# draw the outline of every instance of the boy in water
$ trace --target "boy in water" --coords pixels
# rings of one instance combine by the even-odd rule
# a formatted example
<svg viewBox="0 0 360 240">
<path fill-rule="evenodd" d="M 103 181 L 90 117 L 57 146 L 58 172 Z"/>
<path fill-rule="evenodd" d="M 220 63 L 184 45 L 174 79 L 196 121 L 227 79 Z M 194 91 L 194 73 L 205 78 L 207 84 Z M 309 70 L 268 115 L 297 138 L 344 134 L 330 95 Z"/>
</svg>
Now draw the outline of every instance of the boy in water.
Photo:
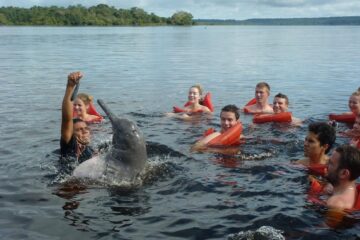
<svg viewBox="0 0 360 240">
<path fill-rule="evenodd" d="M 80 163 L 87 160 L 93 156 L 94 151 L 89 145 L 91 136 L 90 131 L 87 125 L 83 120 L 77 119 L 73 119 L 73 102 L 71 101 L 71 97 L 73 93 L 75 87 L 83 76 L 81 72 L 73 72 L 68 75 L 68 80 L 62 104 L 62 113 L 61 134 L 61 138 L 60 142 L 62 159 L 71 160 L 69 161 L 74 162 L 78 161 Z"/>
<path fill-rule="evenodd" d="M 268 99 L 270 95 L 270 87 L 268 83 L 265 82 L 261 82 L 256 85 L 255 91 L 255 95 L 256 103 L 252 105 L 247 106 L 244 108 L 244 112 L 253 114 L 258 113 L 273 113 L 273 109 L 271 105 L 268 103 Z"/>
</svg>

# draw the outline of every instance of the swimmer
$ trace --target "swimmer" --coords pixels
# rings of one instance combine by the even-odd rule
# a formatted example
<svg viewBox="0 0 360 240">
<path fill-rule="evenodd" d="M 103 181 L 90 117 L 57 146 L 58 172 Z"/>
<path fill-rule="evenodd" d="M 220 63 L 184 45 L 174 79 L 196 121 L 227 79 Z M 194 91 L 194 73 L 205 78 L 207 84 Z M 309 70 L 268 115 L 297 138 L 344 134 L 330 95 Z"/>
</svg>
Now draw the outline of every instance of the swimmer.
<svg viewBox="0 0 360 240">
<path fill-rule="evenodd" d="M 308 132 L 304 142 L 304 154 L 305 158 L 300 160 L 296 161 L 296 163 L 309 167 L 312 165 L 323 165 L 325 166 L 328 162 L 329 158 L 327 154 L 331 149 L 336 140 L 336 136 L 335 129 L 331 126 L 326 123 L 320 122 L 310 124 L 308 128 Z"/>
<path fill-rule="evenodd" d="M 329 182 L 333 187 L 333 191 L 330 197 L 326 200 L 327 206 L 332 208 L 343 209 L 349 209 L 353 208 L 357 198 L 356 180 L 360 175 L 360 151 L 354 147 L 346 145 L 344 145 L 335 149 L 332 154 L 329 161 L 328 165 L 328 169 L 326 177 Z"/>
<path fill-rule="evenodd" d="M 66 88 L 65 93 L 62 104 L 62 113 L 61 134 L 61 138 L 60 142 L 61 152 L 62 159 L 66 158 L 72 158 L 80 163 L 92 157 L 95 151 L 89 146 L 91 134 L 86 122 L 80 119 L 73 119 L 73 104 L 71 100 L 72 95 L 75 87 L 83 76 L 81 72 L 73 72 L 68 75 L 68 79 Z"/>
<path fill-rule="evenodd" d="M 288 112 L 289 100 L 286 94 L 278 93 L 279 94 L 275 95 L 273 102 L 273 109 L 274 113 Z M 294 125 L 299 126 L 302 124 L 302 121 L 298 118 L 292 116 L 292 122 L 290 122 Z"/>
<path fill-rule="evenodd" d="M 357 92 L 352 93 L 352 95 L 350 96 L 348 105 L 351 112 L 356 116 L 360 115 L 360 91 L 355 91 Z"/>
<path fill-rule="evenodd" d="M 198 141 L 191 147 L 191 151 L 199 151 L 206 150 L 207 148 L 207 144 L 216 137 L 220 135 L 240 122 L 239 117 L 240 119 L 239 108 L 235 105 L 226 105 L 226 106 L 222 108 L 220 115 L 220 120 L 221 128 L 220 132 L 214 132 L 205 137 Z M 220 151 L 220 149 L 216 151 Z M 242 137 L 241 135 L 240 138 Z"/>
<path fill-rule="evenodd" d="M 184 111 L 180 114 L 172 113 L 166 113 L 166 116 L 178 118 L 179 119 L 188 120 L 192 119 L 192 115 L 195 113 L 211 113 L 211 110 L 206 106 L 202 105 L 203 99 L 203 95 L 202 97 L 203 91 L 202 86 L 198 84 L 191 87 L 190 88 L 188 94 L 188 101 L 185 107 L 182 110 Z"/>
<path fill-rule="evenodd" d="M 74 118 L 78 118 L 88 123 L 90 123 L 101 122 L 102 118 L 101 116 L 97 115 L 93 115 L 89 113 L 90 106 L 93 104 L 93 97 L 85 93 L 80 93 L 78 94 L 77 94 L 76 98 L 73 104 L 74 104 Z"/>
<path fill-rule="evenodd" d="M 258 113 L 273 113 L 273 109 L 269 103 L 268 104 L 268 99 L 270 95 L 270 87 L 268 83 L 265 82 L 261 82 L 256 85 L 255 91 L 255 95 L 256 103 L 252 105 L 247 106 L 244 108 L 244 112 L 253 114 Z"/>
</svg>

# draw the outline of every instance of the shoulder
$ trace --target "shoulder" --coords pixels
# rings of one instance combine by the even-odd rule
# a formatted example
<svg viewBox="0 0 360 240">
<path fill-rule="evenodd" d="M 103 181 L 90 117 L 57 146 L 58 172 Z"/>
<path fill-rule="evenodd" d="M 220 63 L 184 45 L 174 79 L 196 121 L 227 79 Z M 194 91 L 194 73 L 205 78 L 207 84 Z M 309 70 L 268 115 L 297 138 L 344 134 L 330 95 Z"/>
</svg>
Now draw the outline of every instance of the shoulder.
<svg viewBox="0 0 360 240">
<path fill-rule="evenodd" d="M 327 201 L 327 203 L 326 201 L 328 207 L 335 208 L 343 209 L 347 208 L 347 206 L 346 202 L 343 198 L 342 196 L 331 196 Z"/>
<path fill-rule="evenodd" d="M 293 162 L 296 164 L 301 164 L 305 166 L 308 166 L 309 164 L 309 160 L 306 158 L 302 159 L 301 159 Z"/>
</svg>

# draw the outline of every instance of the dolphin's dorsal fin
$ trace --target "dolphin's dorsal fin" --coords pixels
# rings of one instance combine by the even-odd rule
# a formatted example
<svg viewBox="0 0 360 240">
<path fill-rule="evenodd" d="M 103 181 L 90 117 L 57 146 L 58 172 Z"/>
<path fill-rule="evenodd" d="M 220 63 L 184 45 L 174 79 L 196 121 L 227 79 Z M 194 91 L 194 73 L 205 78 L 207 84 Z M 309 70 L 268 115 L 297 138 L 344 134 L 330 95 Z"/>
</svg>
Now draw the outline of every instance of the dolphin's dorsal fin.
<svg viewBox="0 0 360 240">
<path fill-rule="evenodd" d="M 115 120 L 116 116 L 107 106 L 103 100 L 102 99 L 98 99 L 97 101 L 98 103 L 105 113 L 109 118 L 112 123 Z"/>
</svg>

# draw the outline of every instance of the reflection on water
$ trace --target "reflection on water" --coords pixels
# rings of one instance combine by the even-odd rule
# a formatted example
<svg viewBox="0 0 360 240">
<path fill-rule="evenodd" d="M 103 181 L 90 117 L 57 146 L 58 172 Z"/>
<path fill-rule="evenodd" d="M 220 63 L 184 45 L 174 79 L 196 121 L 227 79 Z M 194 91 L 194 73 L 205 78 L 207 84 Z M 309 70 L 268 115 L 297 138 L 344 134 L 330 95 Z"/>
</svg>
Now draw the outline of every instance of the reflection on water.
<svg viewBox="0 0 360 240">
<path fill-rule="evenodd" d="M 327 224 L 326 212 L 306 202 L 307 176 L 304 170 L 292 166 L 291 161 L 303 156 L 303 142 L 308 123 L 327 119 L 327 113 L 347 111 L 348 96 L 358 87 L 360 29 L 356 27 L 242 27 L 238 26 L 220 27 L 203 27 L 180 28 L 170 27 L 125 28 L 0 27 L 0 98 L 2 123 L 0 127 L 0 179 L 0 204 L 2 208 L 0 235 L 2 239 L 76 239 L 80 238 L 133 239 L 225 239 L 228 235 L 269 226 L 282 231 L 286 239 L 355 239 L 360 237 L 357 213 L 335 232 Z M 67 73 L 80 69 L 85 75 L 80 89 L 106 101 L 116 114 L 135 120 L 144 133 L 148 144 L 149 163 L 145 172 L 141 177 L 142 184 L 135 187 L 104 186 L 96 183 L 60 181 L 56 180 L 58 155 L 52 152 L 59 148 L 60 122 L 60 110 Z M 266 80 L 271 86 L 272 96 L 281 91 L 290 97 L 290 108 L 296 117 L 305 120 L 304 126 L 295 128 L 287 125 L 269 124 L 253 127 L 250 116 L 241 114 L 247 140 L 231 155 L 207 153 L 190 153 L 190 146 L 210 127 L 219 128 L 218 116 L 221 107 L 227 104 L 243 105 L 253 97 L 255 83 Z M 188 87 L 200 82 L 213 96 L 215 115 L 209 119 L 200 118 L 195 122 L 184 122 L 164 117 L 163 113 L 171 111 L 172 107 L 186 101 Z M 94 146 L 105 145 L 111 140 L 111 126 L 106 120 L 103 124 L 92 126 Z M 349 139 L 338 137 L 337 144 L 345 143 Z M 339 125 L 339 130 L 347 129 L 346 125 Z"/>
</svg>

